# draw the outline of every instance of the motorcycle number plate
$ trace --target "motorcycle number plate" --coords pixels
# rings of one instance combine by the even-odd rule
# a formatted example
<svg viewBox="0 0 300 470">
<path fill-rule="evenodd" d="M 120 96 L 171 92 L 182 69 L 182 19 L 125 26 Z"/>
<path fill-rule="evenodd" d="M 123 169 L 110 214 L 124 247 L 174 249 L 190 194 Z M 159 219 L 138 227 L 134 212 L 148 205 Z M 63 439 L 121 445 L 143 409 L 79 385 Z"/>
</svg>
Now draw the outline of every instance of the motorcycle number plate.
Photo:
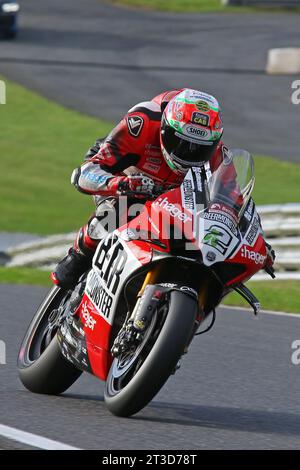
<svg viewBox="0 0 300 470">
<path fill-rule="evenodd" d="M 200 244 L 201 251 L 203 256 L 203 261 L 205 265 L 211 265 L 217 262 L 223 261 L 227 258 L 229 258 L 239 245 L 240 241 L 239 237 L 228 228 L 223 225 L 219 223 L 206 221 L 205 223 L 202 242 Z"/>
</svg>

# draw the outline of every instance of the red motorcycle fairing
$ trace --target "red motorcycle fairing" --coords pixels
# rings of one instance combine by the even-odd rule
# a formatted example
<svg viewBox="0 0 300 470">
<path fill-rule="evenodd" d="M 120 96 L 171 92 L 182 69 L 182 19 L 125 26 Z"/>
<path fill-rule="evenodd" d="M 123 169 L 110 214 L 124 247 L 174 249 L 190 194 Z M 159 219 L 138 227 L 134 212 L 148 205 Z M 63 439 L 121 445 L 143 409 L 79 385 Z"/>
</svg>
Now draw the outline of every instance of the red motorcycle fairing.
<svg viewBox="0 0 300 470">
<path fill-rule="evenodd" d="M 142 264 L 147 264 L 143 260 L 145 252 L 152 248 L 161 252 L 170 253 L 171 249 L 171 241 L 177 237 L 179 240 L 188 241 L 191 243 L 196 243 L 194 232 L 194 222 L 196 214 L 196 204 L 192 209 L 185 206 L 183 202 L 182 187 L 178 187 L 167 192 L 153 201 L 147 201 L 142 212 L 127 224 L 124 225 L 119 228 L 120 237 L 127 241 L 128 245 Z"/>
<path fill-rule="evenodd" d="M 100 378 L 100 379 L 105 380 L 112 362 L 112 357 L 109 351 L 109 342 L 111 326 L 98 312 L 95 306 L 87 294 L 85 293 L 79 308 L 78 313 L 79 316 L 84 329 L 87 353 L 91 370 L 92 373 Z M 103 310 L 105 313 L 105 310 L 108 306 L 103 305 Z"/>
<path fill-rule="evenodd" d="M 114 319 L 117 307 L 124 285 L 130 277 L 143 267 L 150 264 L 153 259 L 153 247 L 162 254 L 157 254 L 155 258 L 169 256 L 170 249 L 168 237 L 166 230 L 170 223 L 176 225 L 179 231 L 182 227 L 182 223 L 192 222 L 192 217 L 179 209 L 181 200 L 180 188 L 168 192 L 164 196 L 163 205 L 158 197 L 158 203 L 153 203 L 155 209 L 150 213 L 160 226 L 158 241 L 153 230 L 154 219 L 149 223 L 149 209 L 153 206 L 150 202 L 145 205 L 145 209 L 140 215 L 111 234 L 99 244 L 93 260 L 93 268 L 88 275 L 85 292 L 76 314 L 84 326 L 85 340 L 88 355 L 90 370 L 82 366 L 104 381 L 107 377 L 112 360 L 111 350 L 111 341 Z M 165 211 L 167 212 L 172 208 L 171 220 L 165 221 L 163 216 Z M 182 222 L 179 218 L 183 218 Z"/>
<path fill-rule="evenodd" d="M 260 233 L 255 243 L 252 247 L 246 244 L 242 244 L 238 249 L 237 253 L 232 256 L 229 260 L 225 260 L 224 263 L 226 265 L 231 265 L 236 264 L 244 267 L 244 272 L 240 275 L 229 280 L 226 284 L 228 287 L 235 284 L 242 282 L 246 282 L 248 280 L 261 269 L 263 269 L 267 257 L 265 243 L 263 236 Z"/>
<path fill-rule="evenodd" d="M 111 364 L 112 358 L 110 351 L 111 346 L 110 341 L 114 320 L 114 316 L 119 297 L 124 283 L 131 272 L 141 267 L 142 263 L 138 261 L 132 252 L 127 248 L 126 243 L 119 238 L 116 233 L 113 233 L 100 243 L 96 251 L 93 261 L 93 269 L 88 273 L 84 294 L 75 314 L 80 319 L 84 329 L 85 341 L 91 372 L 102 380 L 106 379 Z"/>
<path fill-rule="evenodd" d="M 138 216 L 109 235 L 100 243 L 93 259 L 93 268 L 88 275 L 84 295 L 75 314 L 83 325 L 89 368 L 83 363 L 81 367 L 106 381 L 112 360 L 111 350 L 114 326 L 119 328 L 125 322 L 126 308 L 120 325 L 116 325 L 120 309 L 124 308 L 125 301 L 123 293 L 127 281 L 142 271 L 146 273 L 153 263 L 165 259 L 184 259 L 182 252 L 178 253 L 173 242 L 175 232 L 180 235 L 182 240 L 191 244 L 192 254 L 185 252 L 186 259 L 197 252 L 197 262 L 216 275 L 224 286 L 224 291 L 233 285 L 248 279 L 263 267 L 266 259 L 266 249 L 260 225 L 256 223 L 258 217 L 254 204 L 250 211 L 249 203 L 245 210 L 245 214 L 239 221 L 232 209 L 225 204 L 211 203 L 205 206 L 205 191 L 199 168 L 195 168 L 188 173 L 181 187 L 168 191 L 152 202 L 148 201 Z"/>
</svg>

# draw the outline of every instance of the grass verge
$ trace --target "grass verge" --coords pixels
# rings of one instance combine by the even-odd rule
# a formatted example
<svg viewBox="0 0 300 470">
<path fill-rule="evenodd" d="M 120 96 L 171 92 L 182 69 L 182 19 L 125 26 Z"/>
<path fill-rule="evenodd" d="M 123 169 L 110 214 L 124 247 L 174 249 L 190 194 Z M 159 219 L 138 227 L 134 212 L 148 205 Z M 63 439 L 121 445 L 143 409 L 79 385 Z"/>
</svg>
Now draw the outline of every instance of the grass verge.
<svg viewBox="0 0 300 470">
<path fill-rule="evenodd" d="M 257 296 L 261 303 L 262 309 L 296 313 L 300 313 L 300 281 L 289 281 L 269 280 L 271 281 L 251 282 L 251 281 L 247 283 L 247 287 Z M 231 293 L 223 302 L 222 304 L 245 307 L 249 307 L 248 303 L 239 295 L 236 293 Z"/>
<path fill-rule="evenodd" d="M 93 207 L 90 197 L 81 194 L 69 183 L 72 170 L 82 162 L 84 154 L 97 137 L 107 134 L 112 125 L 65 108 L 6 80 L 7 104 L 0 106 L 1 135 L 0 146 L 1 171 L 0 176 L 0 200 L 1 216 L 0 231 L 13 231 L 43 234 L 51 234 L 70 231 L 84 223 Z"/>
<path fill-rule="evenodd" d="M 299 12 L 300 8 L 292 8 L 294 9 L 271 7 L 260 7 L 230 6 L 224 6 L 221 4 L 221 0 L 110 0 L 111 3 L 125 6 L 141 8 L 148 10 L 155 10 L 173 12 L 181 12 L 185 13 L 192 12 L 204 13 L 211 12 L 239 13 L 260 12 L 280 12 L 285 11 Z"/>
<path fill-rule="evenodd" d="M 300 174 L 300 164 L 283 161 L 268 157 L 254 155 L 255 167 L 255 185 L 253 195 L 256 204 L 282 204 L 290 202 L 300 202 L 299 180 Z"/>
<path fill-rule="evenodd" d="M 31 268 L 12 268 L 0 267 L 0 283 L 11 284 L 35 285 L 37 286 L 50 287 L 52 284 L 49 272 Z"/>
</svg>

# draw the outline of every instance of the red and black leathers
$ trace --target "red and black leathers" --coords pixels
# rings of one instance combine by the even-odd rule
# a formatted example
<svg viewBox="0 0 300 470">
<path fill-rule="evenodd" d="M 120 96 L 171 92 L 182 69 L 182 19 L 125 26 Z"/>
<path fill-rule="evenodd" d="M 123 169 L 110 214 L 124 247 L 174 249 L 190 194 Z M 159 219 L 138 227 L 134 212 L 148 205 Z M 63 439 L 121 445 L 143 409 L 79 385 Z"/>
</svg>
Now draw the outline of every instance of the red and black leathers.
<svg viewBox="0 0 300 470">
<path fill-rule="evenodd" d="M 182 181 L 185 175 L 174 172 L 168 165 L 161 152 L 160 140 L 161 122 L 162 113 L 170 99 L 180 92 L 180 90 L 174 90 L 162 94 L 149 101 L 138 104 L 131 109 L 105 139 L 99 139 L 86 155 L 85 160 L 75 181 L 75 185 L 81 191 L 89 194 L 107 196 L 117 194 L 118 184 L 121 180 L 115 176 L 122 176 L 129 168 L 129 173 L 142 173 L 150 177 L 156 184 L 160 184 L 165 187 L 177 187 Z M 223 142 L 220 142 L 214 155 L 210 162 L 212 173 L 216 170 L 221 162 L 227 155 Z"/>
<path fill-rule="evenodd" d="M 156 183 L 167 189 L 181 184 L 185 175 L 174 171 L 168 166 L 162 154 L 160 143 L 161 121 L 163 111 L 168 103 L 180 90 L 173 90 L 161 94 L 148 101 L 140 103 L 130 109 L 120 122 L 105 139 L 99 139 L 86 155 L 83 165 L 73 173 L 72 181 L 79 191 L 96 196 L 96 204 L 101 206 L 107 197 L 118 197 L 120 184 L 128 181 L 126 175 L 142 174 L 148 176 Z M 84 227 L 80 229 L 74 245 L 75 252 L 90 257 L 95 250 L 100 238 L 93 235 L 96 219 L 101 219 L 95 214 Z M 210 163 L 212 173 L 218 168 L 223 159 L 228 158 L 228 150 L 221 141 Z M 58 266 L 53 278 L 55 282 L 63 284 L 65 275 L 60 276 L 60 265 L 63 261 Z M 136 184 L 137 194 L 139 190 L 139 182 L 129 180 L 129 186 Z M 229 171 L 227 176 L 234 180 L 234 175 Z"/>
</svg>

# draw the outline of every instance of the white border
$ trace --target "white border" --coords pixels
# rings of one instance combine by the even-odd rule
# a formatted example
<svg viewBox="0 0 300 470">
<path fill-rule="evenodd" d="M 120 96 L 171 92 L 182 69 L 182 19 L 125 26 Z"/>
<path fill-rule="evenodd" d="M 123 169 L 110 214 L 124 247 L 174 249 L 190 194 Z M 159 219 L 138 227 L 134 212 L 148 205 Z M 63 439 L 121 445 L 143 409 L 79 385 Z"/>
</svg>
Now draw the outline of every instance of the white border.
<svg viewBox="0 0 300 470">
<path fill-rule="evenodd" d="M 37 448 L 47 450 L 80 450 L 80 449 L 64 444 L 63 443 L 46 438 L 11 427 L 4 425 L 0 424 L 0 435 L 6 438 Z"/>
</svg>

